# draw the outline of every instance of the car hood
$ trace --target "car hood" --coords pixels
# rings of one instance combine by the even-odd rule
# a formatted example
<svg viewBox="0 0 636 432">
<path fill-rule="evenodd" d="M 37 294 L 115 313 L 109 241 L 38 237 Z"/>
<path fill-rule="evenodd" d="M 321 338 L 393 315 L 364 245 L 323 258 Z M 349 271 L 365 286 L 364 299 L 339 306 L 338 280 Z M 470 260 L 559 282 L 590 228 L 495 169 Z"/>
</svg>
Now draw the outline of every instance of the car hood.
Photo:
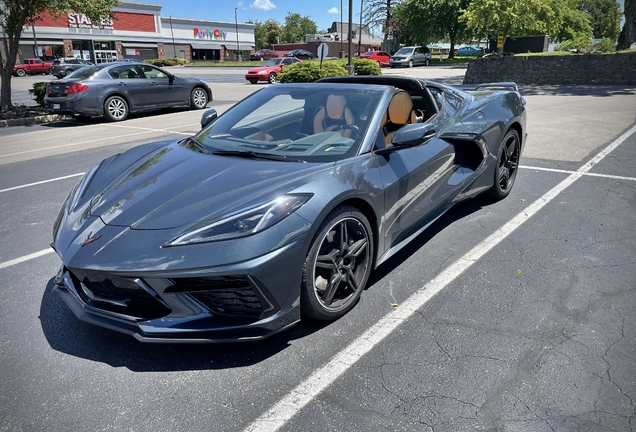
<svg viewBox="0 0 636 432">
<path fill-rule="evenodd" d="M 224 215 L 239 208 L 273 199 L 296 188 L 306 182 L 305 178 L 313 173 L 329 168 L 334 164 L 315 164 L 259 160 L 202 154 L 173 143 L 157 149 L 141 158 L 112 178 L 113 167 L 100 168 L 91 182 L 102 189 L 90 191 L 95 194 L 90 203 L 90 215 L 101 218 L 106 225 L 131 227 L 144 230 L 169 229 Z M 111 178 L 99 178 L 103 175 Z"/>
<path fill-rule="evenodd" d="M 275 72 L 279 70 L 279 67 L 277 66 L 264 66 L 255 68 L 249 70 L 248 73 L 257 73 L 261 71 L 266 71 L 268 72 L 273 71 Z"/>
</svg>

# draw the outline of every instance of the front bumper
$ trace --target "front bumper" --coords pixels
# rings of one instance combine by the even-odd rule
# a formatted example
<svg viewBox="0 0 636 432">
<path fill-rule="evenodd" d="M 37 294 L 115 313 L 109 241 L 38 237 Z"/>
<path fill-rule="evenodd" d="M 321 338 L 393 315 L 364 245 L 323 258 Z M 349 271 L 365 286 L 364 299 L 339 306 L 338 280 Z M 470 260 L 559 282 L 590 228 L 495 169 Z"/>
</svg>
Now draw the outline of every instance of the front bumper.
<svg viewBox="0 0 636 432">
<path fill-rule="evenodd" d="M 246 80 L 251 81 L 255 80 L 260 81 L 268 81 L 269 77 L 269 73 L 265 73 L 267 74 L 246 74 L 245 77 Z"/>
<path fill-rule="evenodd" d="M 106 271 L 76 269 L 63 266 L 57 276 L 54 291 L 61 297 L 80 320 L 133 336 L 141 342 L 168 343 L 218 343 L 261 340 L 286 329 L 300 320 L 299 294 L 300 275 L 289 271 L 289 264 L 297 262 L 301 247 L 297 244 L 284 247 L 246 262 L 190 272 L 164 272 L 153 274 L 118 273 Z M 288 296 L 280 295 L 281 287 Z"/>
</svg>

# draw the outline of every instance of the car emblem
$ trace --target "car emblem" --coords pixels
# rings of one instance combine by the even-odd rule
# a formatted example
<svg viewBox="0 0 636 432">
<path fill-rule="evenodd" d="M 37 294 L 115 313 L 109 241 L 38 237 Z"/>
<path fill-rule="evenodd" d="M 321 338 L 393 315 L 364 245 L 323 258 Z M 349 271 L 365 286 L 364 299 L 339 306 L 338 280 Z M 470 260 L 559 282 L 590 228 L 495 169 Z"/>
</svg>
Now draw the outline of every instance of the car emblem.
<svg viewBox="0 0 636 432">
<path fill-rule="evenodd" d="M 81 247 L 82 247 L 91 243 L 97 240 L 102 236 L 100 235 L 92 236 L 92 232 L 90 232 L 86 239 L 84 241 L 81 245 Z"/>
</svg>

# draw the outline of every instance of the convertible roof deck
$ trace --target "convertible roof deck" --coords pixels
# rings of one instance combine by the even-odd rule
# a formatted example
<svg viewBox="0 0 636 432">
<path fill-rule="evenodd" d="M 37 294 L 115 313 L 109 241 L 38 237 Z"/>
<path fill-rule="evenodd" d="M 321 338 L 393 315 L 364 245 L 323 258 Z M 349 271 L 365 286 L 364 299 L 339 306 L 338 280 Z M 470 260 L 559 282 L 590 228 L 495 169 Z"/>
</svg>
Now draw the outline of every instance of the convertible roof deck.
<svg viewBox="0 0 636 432">
<path fill-rule="evenodd" d="M 350 83 L 381 85 L 387 85 L 404 89 L 420 90 L 427 86 L 426 81 L 420 78 L 397 76 L 366 76 L 358 75 L 356 76 L 347 76 L 323 78 L 317 81 L 319 83 Z"/>
</svg>

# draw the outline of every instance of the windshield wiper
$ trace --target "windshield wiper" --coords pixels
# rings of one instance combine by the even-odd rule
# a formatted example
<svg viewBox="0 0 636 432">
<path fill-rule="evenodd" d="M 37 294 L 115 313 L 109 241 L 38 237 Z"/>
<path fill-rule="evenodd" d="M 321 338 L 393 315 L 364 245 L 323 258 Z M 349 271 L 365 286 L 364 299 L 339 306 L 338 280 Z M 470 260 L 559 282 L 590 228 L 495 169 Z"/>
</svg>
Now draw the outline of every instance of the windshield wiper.
<svg viewBox="0 0 636 432">
<path fill-rule="evenodd" d="M 205 154 L 209 154 L 210 152 L 202 144 L 192 137 L 188 137 L 179 142 L 180 143 L 184 143 L 184 142 L 200 152 Z"/>
<path fill-rule="evenodd" d="M 211 152 L 211 154 L 221 156 L 233 156 L 246 158 L 261 159 L 280 161 L 287 162 L 301 162 L 305 163 L 307 162 L 302 160 L 296 159 L 291 159 L 286 156 L 282 155 L 276 155 L 267 153 L 257 152 L 245 150 L 220 150 Z"/>
</svg>

